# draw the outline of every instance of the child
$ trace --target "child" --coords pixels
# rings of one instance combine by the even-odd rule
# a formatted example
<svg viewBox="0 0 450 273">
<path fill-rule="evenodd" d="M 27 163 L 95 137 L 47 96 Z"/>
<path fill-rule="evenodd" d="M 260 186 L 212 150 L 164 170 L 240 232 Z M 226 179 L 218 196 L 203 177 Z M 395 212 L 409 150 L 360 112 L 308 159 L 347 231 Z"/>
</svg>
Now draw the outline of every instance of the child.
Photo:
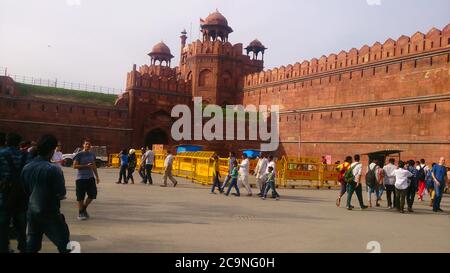
<svg viewBox="0 0 450 273">
<path fill-rule="evenodd" d="M 233 195 L 238 196 L 240 196 L 240 192 L 238 186 L 237 187 L 238 170 L 238 166 L 237 161 L 234 161 L 232 165 L 233 165 L 233 167 L 231 171 L 231 178 L 232 180 L 226 194 L 224 195 L 228 196 L 233 186 L 236 190 L 236 194 Z"/>
<path fill-rule="evenodd" d="M 265 189 L 265 191 L 262 197 L 260 197 L 264 200 L 266 199 L 267 195 L 268 192 L 271 187 L 272 190 L 272 195 L 276 197 L 276 200 L 279 200 L 279 196 L 280 197 L 276 190 L 275 181 L 275 176 L 273 172 L 273 167 L 271 166 L 269 166 L 268 171 L 269 171 L 267 179 L 267 183 Z"/>
</svg>

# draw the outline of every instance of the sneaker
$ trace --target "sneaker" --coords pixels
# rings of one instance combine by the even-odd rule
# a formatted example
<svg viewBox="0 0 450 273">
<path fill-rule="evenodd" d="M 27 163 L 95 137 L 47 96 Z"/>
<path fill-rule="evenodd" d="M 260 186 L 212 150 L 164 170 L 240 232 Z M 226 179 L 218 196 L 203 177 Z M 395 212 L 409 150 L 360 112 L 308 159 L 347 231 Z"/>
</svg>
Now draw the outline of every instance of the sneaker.
<svg viewBox="0 0 450 273">
<path fill-rule="evenodd" d="M 178 183 L 177 181 L 175 182 L 173 187 L 176 187 Z"/>
<path fill-rule="evenodd" d="M 443 210 L 439 208 L 439 209 L 436 210 L 439 212 L 445 212 Z"/>
<path fill-rule="evenodd" d="M 348 210 L 353 210 L 353 206 L 351 206 L 349 207 L 345 208 Z"/>
<path fill-rule="evenodd" d="M 84 214 L 87 219 L 91 218 L 90 217 L 90 216 L 85 208 Z"/>
<path fill-rule="evenodd" d="M 278 201 L 281 199 L 278 197 L 275 199 Z"/>
<path fill-rule="evenodd" d="M 361 208 L 361 210 L 364 210 L 368 208 L 368 206 L 363 205 Z"/>
<path fill-rule="evenodd" d="M 260 198 L 263 200 L 267 199 L 263 196 L 263 197 Z"/>
<path fill-rule="evenodd" d="M 413 213 L 414 212 L 412 208 L 408 208 L 408 212 Z"/>
<path fill-rule="evenodd" d="M 380 207 L 380 204 L 378 203 L 376 203 L 376 207 Z"/>
<path fill-rule="evenodd" d="M 119 181 L 117 181 L 116 184 L 121 184 L 121 182 Z"/>
<path fill-rule="evenodd" d="M 82 212 L 80 213 L 79 214 L 77 218 L 78 220 L 82 221 L 87 220 L 87 219 L 86 215 Z"/>
<path fill-rule="evenodd" d="M 406 212 L 402 209 L 401 208 L 400 213 L 404 214 Z"/>
</svg>

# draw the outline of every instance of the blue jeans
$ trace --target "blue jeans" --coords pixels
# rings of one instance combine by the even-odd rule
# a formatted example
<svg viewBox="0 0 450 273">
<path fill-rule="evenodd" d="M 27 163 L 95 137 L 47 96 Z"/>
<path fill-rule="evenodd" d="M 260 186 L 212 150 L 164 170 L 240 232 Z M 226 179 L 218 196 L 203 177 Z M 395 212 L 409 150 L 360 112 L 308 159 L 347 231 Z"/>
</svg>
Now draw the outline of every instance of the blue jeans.
<svg viewBox="0 0 450 273">
<path fill-rule="evenodd" d="M 11 214 L 7 212 L 2 208 L 0 210 L 0 253 L 9 253 L 9 247 L 10 223 L 12 222 L 16 232 L 17 236 L 18 246 L 18 250 L 23 253 L 26 251 L 26 213 L 24 212 L 19 213 Z"/>
<path fill-rule="evenodd" d="M 384 185 L 382 184 L 378 184 L 376 188 L 377 194 L 377 199 L 380 200 L 384 192 Z"/>
<path fill-rule="evenodd" d="M 149 184 L 153 184 L 152 178 L 151 173 L 152 175 L 152 171 L 153 165 L 149 164 L 146 164 L 145 167 L 145 177 L 144 182 L 147 183 L 147 180 Z"/>
<path fill-rule="evenodd" d="M 237 195 L 238 196 L 240 196 L 239 186 L 238 188 L 237 183 L 237 178 L 232 178 L 230 185 L 227 191 L 226 195 L 229 195 L 230 192 L 233 187 L 235 188 Z"/>
<path fill-rule="evenodd" d="M 221 189 L 223 193 L 223 190 L 224 192 L 226 186 L 230 180 L 231 179 L 231 175 L 229 174 L 228 174 L 225 179 Z"/>
<path fill-rule="evenodd" d="M 211 191 L 212 192 L 214 192 L 216 187 L 218 187 L 218 188 L 220 192 L 223 192 L 222 187 L 221 189 L 219 178 L 219 174 L 216 174 L 213 178 L 213 185 Z"/>
<path fill-rule="evenodd" d="M 279 197 L 279 194 L 277 193 L 275 184 L 272 182 L 268 182 L 265 187 L 263 197 L 266 198 L 267 196 L 268 191 L 271 189 L 272 189 L 272 196 L 275 197 Z"/>
<path fill-rule="evenodd" d="M 58 214 L 46 216 L 39 216 L 28 214 L 27 218 L 28 222 L 27 250 L 28 253 L 38 253 L 41 249 L 42 243 L 42 239 L 44 234 L 56 245 L 59 252 L 64 253 L 71 252 L 67 248 L 69 241 L 70 233 L 63 214 Z"/>
<path fill-rule="evenodd" d="M 445 189 L 445 183 L 440 183 L 440 187 L 437 186 L 436 183 L 434 183 L 435 197 L 433 201 L 433 210 L 436 210 L 441 209 L 440 206 L 441 201 L 444 189 Z"/>
</svg>

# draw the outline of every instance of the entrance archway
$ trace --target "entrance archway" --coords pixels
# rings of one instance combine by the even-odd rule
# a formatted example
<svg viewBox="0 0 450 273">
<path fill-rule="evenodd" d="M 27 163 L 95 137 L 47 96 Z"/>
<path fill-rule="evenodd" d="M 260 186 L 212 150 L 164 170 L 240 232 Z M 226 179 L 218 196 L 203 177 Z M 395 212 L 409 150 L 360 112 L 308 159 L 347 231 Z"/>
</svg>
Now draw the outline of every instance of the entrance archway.
<svg viewBox="0 0 450 273">
<path fill-rule="evenodd" d="M 155 144 L 161 144 L 168 145 L 169 143 L 169 137 L 164 130 L 160 129 L 159 127 L 148 132 L 145 138 L 145 146 L 147 147 L 151 147 Z"/>
</svg>

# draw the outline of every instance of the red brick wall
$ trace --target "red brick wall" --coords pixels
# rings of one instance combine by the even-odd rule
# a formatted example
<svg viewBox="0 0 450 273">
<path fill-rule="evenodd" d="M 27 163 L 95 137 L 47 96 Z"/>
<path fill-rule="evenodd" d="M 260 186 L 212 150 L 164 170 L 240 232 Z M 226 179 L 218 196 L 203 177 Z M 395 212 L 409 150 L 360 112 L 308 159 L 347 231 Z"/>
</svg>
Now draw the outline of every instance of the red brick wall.
<svg viewBox="0 0 450 273">
<path fill-rule="evenodd" d="M 390 39 L 382 45 L 377 43 L 371 48 L 366 46 L 358 50 L 353 50 L 312 61 L 246 76 L 243 97 L 244 104 L 279 104 L 281 109 L 280 130 L 282 144 L 278 153 L 293 156 L 311 156 L 332 155 L 333 160 L 343 160 L 345 156 L 387 149 L 397 149 L 404 150 L 402 159 L 417 159 L 424 158 L 430 161 L 436 161 L 440 155 L 450 157 L 450 68 L 449 26 L 442 31 L 433 29 L 426 35 L 416 34 L 411 38 L 403 36 L 396 42 Z"/>
</svg>

